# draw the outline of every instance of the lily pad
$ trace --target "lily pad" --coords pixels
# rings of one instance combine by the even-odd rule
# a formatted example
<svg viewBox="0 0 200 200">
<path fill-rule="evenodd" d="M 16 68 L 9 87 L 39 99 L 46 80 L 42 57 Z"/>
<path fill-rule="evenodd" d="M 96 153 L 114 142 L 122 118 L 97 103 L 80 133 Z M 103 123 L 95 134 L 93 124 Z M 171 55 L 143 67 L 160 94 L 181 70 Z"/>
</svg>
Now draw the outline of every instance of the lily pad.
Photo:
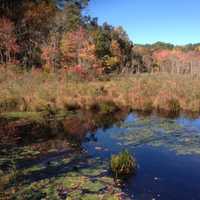
<svg viewBox="0 0 200 200">
<path fill-rule="evenodd" d="M 99 181 L 95 181 L 93 182 L 88 180 L 87 183 L 86 181 L 82 188 L 84 190 L 86 190 L 90 192 L 96 192 L 96 193 L 101 191 L 107 187 L 102 183 Z"/>
<path fill-rule="evenodd" d="M 100 200 L 101 199 L 99 195 L 93 194 L 86 194 L 80 199 L 83 200 Z"/>
</svg>

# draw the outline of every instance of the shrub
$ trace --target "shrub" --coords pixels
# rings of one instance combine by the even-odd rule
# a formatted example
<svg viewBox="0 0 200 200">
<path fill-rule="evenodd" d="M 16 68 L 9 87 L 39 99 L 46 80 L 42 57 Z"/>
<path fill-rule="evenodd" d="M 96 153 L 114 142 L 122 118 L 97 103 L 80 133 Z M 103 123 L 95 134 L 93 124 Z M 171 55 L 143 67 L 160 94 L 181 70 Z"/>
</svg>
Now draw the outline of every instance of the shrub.
<svg viewBox="0 0 200 200">
<path fill-rule="evenodd" d="M 116 178 L 120 177 L 124 177 L 128 176 L 132 174 L 136 171 L 137 165 L 136 166 L 136 161 L 133 156 L 131 156 L 129 152 L 126 150 L 123 151 L 117 155 L 113 155 L 111 158 L 111 164 L 110 162 L 111 169 Z"/>
</svg>

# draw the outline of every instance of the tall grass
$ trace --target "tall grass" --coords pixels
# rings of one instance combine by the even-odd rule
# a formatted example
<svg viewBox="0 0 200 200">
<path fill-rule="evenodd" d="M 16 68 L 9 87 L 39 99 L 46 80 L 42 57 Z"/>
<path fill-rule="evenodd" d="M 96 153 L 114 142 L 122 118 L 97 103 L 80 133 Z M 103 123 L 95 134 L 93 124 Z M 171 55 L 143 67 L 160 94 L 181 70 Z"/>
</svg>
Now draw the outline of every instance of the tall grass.
<svg viewBox="0 0 200 200">
<path fill-rule="evenodd" d="M 17 111 L 42 111 L 48 109 L 63 109 L 82 108 L 89 109 L 92 105 L 104 102 L 112 102 L 119 106 L 127 106 L 135 110 L 148 111 L 156 110 L 160 111 L 179 112 L 180 110 L 200 113 L 200 79 L 194 77 L 183 75 L 155 74 L 146 74 L 126 76 L 119 76 L 113 77 L 107 80 L 79 81 L 74 81 L 68 78 L 66 74 L 62 73 L 47 73 L 39 71 L 23 72 L 19 72 L 17 73 L 10 70 L 6 71 L 4 70 L 0 72 L 0 84 L 1 88 L 0 93 L 0 112 Z"/>
</svg>

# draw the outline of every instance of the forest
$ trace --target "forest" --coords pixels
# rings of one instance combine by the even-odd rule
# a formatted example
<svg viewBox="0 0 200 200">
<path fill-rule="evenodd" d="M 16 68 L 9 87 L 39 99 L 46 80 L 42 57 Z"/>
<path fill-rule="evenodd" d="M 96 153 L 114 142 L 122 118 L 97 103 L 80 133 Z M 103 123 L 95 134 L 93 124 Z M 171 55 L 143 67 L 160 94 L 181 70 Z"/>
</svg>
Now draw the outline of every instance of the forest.
<svg viewBox="0 0 200 200">
<path fill-rule="evenodd" d="M 70 73 L 79 73 L 85 76 L 95 77 L 101 74 L 120 73 L 165 72 L 181 74 L 198 74 L 200 50 L 200 44 L 191 44 L 184 46 L 173 46 L 175 45 L 160 42 L 150 45 L 138 45 L 131 41 L 123 27 L 114 27 L 106 22 L 102 25 L 98 25 L 98 19 L 83 15 L 83 10 L 87 7 L 88 1 L 84 0 L 74 1 L 76 0 L 59 1 L 49 0 L 39 1 L 33 0 L 29 1 L 1 0 L 0 5 L 0 60 L 1 68 L 7 68 L 11 65 L 21 69 L 29 70 L 38 69 L 48 72 L 58 72 L 64 70 Z"/>
</svg>

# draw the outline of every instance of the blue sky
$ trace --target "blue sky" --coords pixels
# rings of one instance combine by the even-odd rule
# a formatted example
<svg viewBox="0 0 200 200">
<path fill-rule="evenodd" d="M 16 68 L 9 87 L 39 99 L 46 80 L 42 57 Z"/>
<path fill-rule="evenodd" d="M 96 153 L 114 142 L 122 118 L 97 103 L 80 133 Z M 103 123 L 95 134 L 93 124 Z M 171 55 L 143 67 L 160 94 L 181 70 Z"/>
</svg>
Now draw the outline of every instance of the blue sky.
<svg viewBox="0 0 200 200">
<path fill-rule="evenodd" d="M 117 26 L 122 25 L 127 32 L 131 40 L 135 43 L 139 43 L 143 44 L 148 43 L 153 43 L 157 41 L 169 42 L 175 44 L 179 44 L 196 43 L 200 42 L 200 0 L 91 0 L 86 12 L 94 17 L 98 17 L 100 25 L 101 24 L 106 21 L 110 24 Z"/>
</svg>

